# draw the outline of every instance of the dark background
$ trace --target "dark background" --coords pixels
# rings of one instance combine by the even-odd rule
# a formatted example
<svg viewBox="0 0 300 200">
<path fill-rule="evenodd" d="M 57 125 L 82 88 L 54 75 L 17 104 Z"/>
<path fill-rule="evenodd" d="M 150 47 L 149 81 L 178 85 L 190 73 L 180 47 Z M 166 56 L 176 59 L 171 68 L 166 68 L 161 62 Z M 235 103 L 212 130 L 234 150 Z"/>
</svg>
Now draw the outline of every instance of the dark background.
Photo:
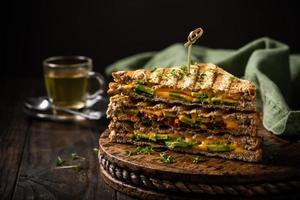
<svg viewBox="0 0 300 200">
<path fill-rule="evenodd" d="M 84 0 L 80 1 L 68 0 L 36 0 L 18 1 L 6 0 L 1 3 L 1 9 L 0 72 L 0 77 L 25 76 L 40 77 L 42 73 L 42 60 L 49 56 L 60 55 L 83 55 L 91 57 L 94 61 L 95 71 L 103 72 L 107 65 L 121 58 L 143 51 L 159 50 L 176 42 L 185 42 L 188 32 L 196 27 L 200 26 L 204 28 L 205 34 L 197 44 L 215 48 L 237 48 L 258 37 L 267 36 L 281 41 L 288 44 L 294 53 L 300 51 L 299 10 L 297 5 L 291 1 L 241 0 L 192 0 L 188 1 L 160 0 Z"/>
</svg>

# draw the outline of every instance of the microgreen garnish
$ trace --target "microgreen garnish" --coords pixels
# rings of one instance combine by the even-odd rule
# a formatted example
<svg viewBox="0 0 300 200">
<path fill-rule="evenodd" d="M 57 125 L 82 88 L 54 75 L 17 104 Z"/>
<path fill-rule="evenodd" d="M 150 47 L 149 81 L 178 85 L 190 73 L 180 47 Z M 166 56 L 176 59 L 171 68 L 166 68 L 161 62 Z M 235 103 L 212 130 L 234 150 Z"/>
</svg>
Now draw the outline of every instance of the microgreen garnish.
<svg viewBox="0 0 300 200">
<path fill-rule="evenodd" d="M 132 155 L 132 151 L 126 150 L 125 152 L 127 157 L 130 157 Z"/>
<path fill-rule="evenodd" d="M 58 156 L 56 162 L 56 166 L 63 166 L 67 164 L 67 161 L 62 159 L 60 156 Z"/>
<path fill-rule="evenodd" d="M 179 80 L 183 79 L 184 75 L 185 75 L 183 71 L 181 70 L 172 69 L 169 73 L 168 76 L 171 77 L 177 78 Z"/>
<path fill-rule="evenodd" d="M 149 153 L 153 152 L 153 150 L 151 146 L 143 146 L 145 147 L 141 146 L 138 146 L 135 151 L 137 155 L 138 154 L 151 154 Z"/>
<path fill-rule="evenodd" d="M 71 153 L 70 157 L 71 161 L 70 162 L 61 158 L 60 156 L 57 157 L 56 164 L 56 169 L 74 169 L 78 171 L 79 171 L 83 168 L 82 167 L 81 163 L 77 163 L 73 164 L 72 161 L 72 160 L 76 160 L 80 159 L 80 161 L 84 161 L 86 159 L 83 157 L 78 155 L 78 154 L 74 152 L 72 153 Z"/>
<path fill-rule="evenodd" d="M 163 72 L 157 72 L 156 75 L 158 78 L 161 78 L 163 74 L 161 73 Z"/>
<path fill-rule="evenodd" d="M 182 65 L 180 68 L 184 74 L 188 74 L 188 67 L 186 65 Z"/>
<path fill-rule="evenodd" d="M 71 153 L 71 159 L 73 160 L 82 159 L 80 160 L 85 160 L 85 157 L 80 156 L 76 153 Z"/>
<path fill-rule="evenodd" d="M 138 146 L 134 151 L 126 150 L 125 152 L 127 157 L 134 155 L 143 154 L 150 154 L 154 151 L 151 146 Z"/>
<path fill-rule="evenodd" d="M 151 72 L 153 72 L 157 70 L 157 67 L 155 67 L 151 69 Z"/>
<path fill-rule="evenodd" d="M 139 80 L 135 83 L 139 84 L 143 84 L 144 83 Z"/>
<path fill-rule="evenodd" d="M 71 153 L 71 158 L 72 160 L 76 160 L 80 158 L 80 156 L 76 153 Z"/>
<path fill-rule="evenodd" d="M 206 160 L 202 157 L 200 156 L 194 156 L 193 159 L 192 163 L 193 162 L 195 164 L 197 164 Z"/>
<path fill-rule="evenodd" d="M 175 158 L 169 155 L 165 152 L 161 153 L 160 154 L 160 160 L 161 162 L 166 164 L 170 164 L 175 162 Z"/>
<path fill-rule="evenodd" d="M 75 165 L 75 169 L 78 171 L 82 170 L 82 165 L 80 163 Z"/>
<path fill-rule="evenodd" d="M 72 165 L 67 165 L 56 167 L 56 169 L 74 169 L 78 171 L 82 170 L 82 166 L 79 162 L 78 164 Z"/>
<path fill-rule="evenodd" d="M 214 73 L 216 73 L 217 72 L 217 68 L 215 67 L 213 68 L 209 68 L 207 71 Z"/>
<path fill-rule="evenodd" d="M 177 76 L 176 71 L 175 69 L 172 69 L 170 73 L 170 76 L 176 77 Z"/>
<path fill-rule="evenodd" d="M 97 155 L 99 153 L 99 149 L 97 148 L 93 148 L 93 150 Z"/>
<path fill-rule="evenodd" d="M 236 78 L 234 76 L 230 76 L 229 79 L 229 81 L 232 81 Z"/>
</svg>

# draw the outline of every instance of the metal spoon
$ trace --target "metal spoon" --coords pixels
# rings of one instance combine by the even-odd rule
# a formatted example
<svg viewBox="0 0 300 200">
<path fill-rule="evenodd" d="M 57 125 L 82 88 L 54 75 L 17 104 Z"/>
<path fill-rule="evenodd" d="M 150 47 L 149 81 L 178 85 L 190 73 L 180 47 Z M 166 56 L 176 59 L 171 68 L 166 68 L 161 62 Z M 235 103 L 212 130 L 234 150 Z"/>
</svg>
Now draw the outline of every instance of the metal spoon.
<svg viewBox="0 0 300 200">
<path fill-rule="evenodd" d="M 77 111 L 69 109 L 56 106 L 52 104 L 51 103 L 48 98 L 48 97 L 43 96 L 45 97 L 32 98 L 28 98 L 24 103 L 25 107 L 32 110 L 41 111 L 45 111 L 53 109 L 58 111 L 62 111 L 67 113 L 79 116 L 85 118 L 85 119 L 96 120 L 101 119 L 99 118 L 103 117 L 104 113 L 99 111 L 94 111 L 87 109 L 86 109 L 82 112 Z M 87 103 L 87 107 L 89 107 L 96 103 L 97 101 L 97 100 L 94 99 Z M 101 99 L 102 98 L 100 96 L 98 99 L 99 102 L 99 98 Z"/>
</svg>

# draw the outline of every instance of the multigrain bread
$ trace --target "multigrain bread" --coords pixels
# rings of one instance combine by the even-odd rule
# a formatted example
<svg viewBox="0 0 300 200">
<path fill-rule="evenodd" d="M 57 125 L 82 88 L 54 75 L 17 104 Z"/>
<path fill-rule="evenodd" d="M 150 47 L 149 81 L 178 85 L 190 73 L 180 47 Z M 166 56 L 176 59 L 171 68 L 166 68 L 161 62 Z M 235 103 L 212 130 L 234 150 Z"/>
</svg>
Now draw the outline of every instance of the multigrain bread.
<svg viewBox="0 0 300 200">
<path fill-rule="evenodd" d="M 248 80 L 243 80 L 235 77 L 217 66 L 212 64 L 199 64 L 195 65 L 192 65 L 189 73 L 186 66 L 167 68 L 158 68 L 152 71 L 144 69 L 133 71 L 123 71 L 113 72 L 112 75 L 115 81 L 110 83 L 108 93 L 111 95 L 122 93 L 137 99 L 142 99 L 148 101 L 162 101 L 168 103 L 179 103 L 187 105 L 197 105 L 202 107 L 213 108 L 232 109 L 244 111 L 255 111 L 256 86 Z"/>
</svg>

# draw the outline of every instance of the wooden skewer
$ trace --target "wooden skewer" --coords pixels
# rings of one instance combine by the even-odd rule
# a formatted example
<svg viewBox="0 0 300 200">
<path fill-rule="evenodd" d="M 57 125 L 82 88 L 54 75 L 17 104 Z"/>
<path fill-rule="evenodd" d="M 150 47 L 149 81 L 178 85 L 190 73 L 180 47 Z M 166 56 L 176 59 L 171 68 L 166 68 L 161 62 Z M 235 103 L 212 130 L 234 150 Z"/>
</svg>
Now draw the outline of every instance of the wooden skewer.
<svg viewBox="0 0 300 200">
<path fill-rule="evenodd" d="M 188 63 L 187 61 L 188 68 L 188 72 L 190 73 L 191 57 L 192 46 L 197 40 L 198 39 L 202 36 L 203 32 L 204 32 L 202 28 L 198 28 L 194 30 L 190 32 L 190 33 L 187 39 L 189 40 L 183 45 L 186 47 L 188 47 Z"/>
</svg>

